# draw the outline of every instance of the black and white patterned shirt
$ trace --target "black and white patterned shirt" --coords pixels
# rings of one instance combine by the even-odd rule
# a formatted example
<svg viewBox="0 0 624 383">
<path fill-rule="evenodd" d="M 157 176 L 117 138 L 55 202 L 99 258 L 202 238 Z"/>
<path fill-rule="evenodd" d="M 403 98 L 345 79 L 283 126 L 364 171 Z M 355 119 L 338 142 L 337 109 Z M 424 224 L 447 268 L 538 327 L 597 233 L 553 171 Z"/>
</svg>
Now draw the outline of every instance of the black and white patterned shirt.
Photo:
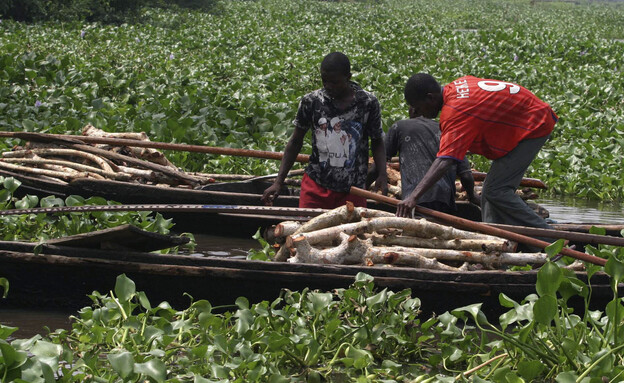
<svg viewBox="0 0 624 383">
<path fill-rule="evenodd" d="M 348 192 L 352 185 L 364 189 L 368 169 L 369 137 L 376 139 L 383 139 L 379 102 L 373 94 L 364 90 L 355 82 L 350 83 L 355 93 L 353 102 L 344 110 L 336 108 L 330 96 L 322 89 L 316 90 L 303 96 L 300 102 L 296 118 L 293 122 L 297 129 L 312 130 L 312 153 L 306 171 L 309 177 L 322 187 L 338 192 Z"/>
</svg>

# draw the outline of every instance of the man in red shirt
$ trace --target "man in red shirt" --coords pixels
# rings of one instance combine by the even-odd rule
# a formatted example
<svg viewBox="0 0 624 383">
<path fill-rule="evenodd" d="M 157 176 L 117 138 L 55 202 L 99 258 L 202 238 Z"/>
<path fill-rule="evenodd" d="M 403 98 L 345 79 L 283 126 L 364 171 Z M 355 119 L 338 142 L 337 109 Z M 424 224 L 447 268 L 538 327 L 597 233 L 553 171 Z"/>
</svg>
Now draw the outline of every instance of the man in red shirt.
<svg viewBox="0 0 624 383">
<path fill-rule="evenodd" d="M 480 154 L 493 161 L 482 190 L 481 201 L 483 222 L 548 228 L 548 224 L 529 207 L 515 192 L 526 170 L 550 135 L 558 118 L 551 107 L 525 88 L 513 83 L 467 76 L 458 79 L 443 88 L 429 74 L 419 73 L 409 79 L 405 88 L 405 98 L 416 114 L 429 118 L 435 118 L 440 113 L 441 140 L 438 154 L 428 171 L 410 195 L 398 204 L 397 216 L 410 216 L 420 197 L 442 177 L 454 162 L 463 160 L 467 152 Z"/>
</svg>

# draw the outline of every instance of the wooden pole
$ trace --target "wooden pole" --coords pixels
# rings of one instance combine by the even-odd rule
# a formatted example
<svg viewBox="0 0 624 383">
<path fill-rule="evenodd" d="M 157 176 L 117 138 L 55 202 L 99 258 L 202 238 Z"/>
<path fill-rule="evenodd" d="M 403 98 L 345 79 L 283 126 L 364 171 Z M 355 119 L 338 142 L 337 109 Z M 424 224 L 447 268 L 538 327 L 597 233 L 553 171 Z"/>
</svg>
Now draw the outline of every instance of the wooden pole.
<svg viewBox="0 0 624 383">
<path fill-rule="evenodd" d="M 218 205 L 196 204 L 127 204 L 125 205 L 92 205 L 76 206 L 46 207 L 19 209 L 14 209 L 0 210 L 0 216 L 9 215 L 36 214 L 49 214 L 58 213 L 62 214 L 88 212 L 99 212 L 104 211 L 108 212 L 119 211 L 144 211 L 167 212 L 182 212 L 204 214 L 226 213 L 230 214 L 292 216 L 299 217 L 303 216 L 310 217 L 315 217 L 328 211 L 327 209 L 263 206 L 243 205 Z"/>
<path fill-rule="evenodd" d="M 278 160 L 282 160 L 283 152 L 274 152 L 246 149 L 215 147 L 200 145 L 179 144 L 116 138 L 72 135 L 20 132 L 0 132 L 0 137 L 15 138 L 30 141 L 48 142 L 53 141 L 65 141 L 70 140 L 74 143 L 104 144 L 114 146 L 126 146 L 150 148 L 164 150 L 173 150 L 223 155 L 227 155 Z M 523 186 L 545 189 L 547 188 L 543 182 L 537 179 L 523 178 L 520 185 Z M 309 162 L 309 155 L 303 154 L 299 154 L 296 159 L 297 162 L 305 163 Z M 482 181 L 487 173 L 473 172 L 473 177 L 478 181 Z M 391 167 L 399 168 L 399 163 L 389 163 Z"/>
<path fill-rule="evenodd" d="M 601 244 L 624 247 L 624 238 L 620 237 L 582 233 L 559 230 L 518 226 L 499 224 L 487 223 L 487 225 L 524 235 L 533 236 L 562 239 L 581 242 L 594 245 Z"/>
<path fill-rule="evenodd" d="M 222 155 L 228 155 L 268 159 L 281 160 L 284 154 L 280 152 L 275 152 L 245 149 L 216 147 L 200 145 L 195 145 L 168 143 L 116 138 L 86 136 L 17 132 L 0 132 L 0 137 L 18 138 L 23 140 L 44 142 L 59 141 L 71 141 L 75 144 L 89 143 L 90 144 L 104 144 L 114 146 L 125 146 L 151 148 L 163 150 L 176 150 L 203 153 Z M 309 155 L 299 154 L 295 160 L 304 163 L 309 162 Z"/>
<path fill-rule="evenodd" d="M 541 189 L 547 189 L 546 184 L 542 181 L 538 179 L 530 178 L 522 178 L 520 186 L 536 188 Z M 472 171 L 473 177 L 475 181 L 484 181 L 487 175 L 488 174 L 484 172 Z M 388 164 L 391 168 L 396 170 L 400 170 L 399 157 L 392 157 Z"/>
<path fill-rule="evenodd" d="M 521 186 L 536 188 L 541 189 L 548 189 L 544 182 L 538 179 L 530 178 L 522 178 L 520 185 Z M 487 173 L 473 171 L 472 173 L 475 181 L 483 181 L 486 179 Z"/>
<path fill-rule="evenodd" d="M 414 210 L 418 213 L 438 219 L 452 226 L 459 226 L 468 229 L 485 233 L 543 249 L 551 243 L 495 227 L 482 223 L 472 221 L 423 207 L 416 206 Z M 602 266 L 606 265 L 606 259 L 601 258 L 567 248 L 563 248 L 560 253 L 573 258 Z M 370 192 L 359 188 L 351 187 L 350 192 L 352 194 L 396 206 L 400 201 L 394 198 L 389 197 Z"/>
</svg>

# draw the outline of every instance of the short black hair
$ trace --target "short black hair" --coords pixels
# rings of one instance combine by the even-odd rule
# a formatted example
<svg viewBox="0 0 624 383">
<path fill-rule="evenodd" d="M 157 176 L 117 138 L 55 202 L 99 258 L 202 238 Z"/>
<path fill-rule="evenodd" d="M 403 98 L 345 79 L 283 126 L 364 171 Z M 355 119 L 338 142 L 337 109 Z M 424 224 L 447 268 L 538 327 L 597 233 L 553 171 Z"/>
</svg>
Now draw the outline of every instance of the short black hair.
<svg viewBox="0 0 624 383">
<path fill-rule="evenodd" d="M 409 78 L 405 86 L 404 92 L 405 100 L 411 105 L 415 101 L 419 101 L 424 99 L 428 93 L 438 93 L 442 91 L 439 84 L 431 75 L 424 73 L 417 73 Z"/>
<path fill-rule="evenodd" d="M 344 53 L 340 52 L 332 52 L 325 56 L 321 64 L 321 70 L 328 72 L 332 72 L 339 73 L 345 75 L 349 75 L 351 72 L 351 68 L 349 59 Z"/>
</svg>

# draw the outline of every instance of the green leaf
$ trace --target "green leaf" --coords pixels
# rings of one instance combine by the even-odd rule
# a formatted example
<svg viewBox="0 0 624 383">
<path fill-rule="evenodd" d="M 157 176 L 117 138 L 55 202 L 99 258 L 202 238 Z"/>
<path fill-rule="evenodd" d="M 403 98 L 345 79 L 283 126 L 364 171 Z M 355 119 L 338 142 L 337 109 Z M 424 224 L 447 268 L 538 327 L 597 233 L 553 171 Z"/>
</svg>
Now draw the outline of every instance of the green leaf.
<svg viewBox="0 0 624 383">
<path fill-rule="evenodd" d="M 311 311 L 318 314 L 328 309 L 329 306 L 332 302 L 332 293 L 326 293 L 312 292 L 308 294 L 308 298 L 311 304 Z"/>
<path fill-rule="evenodd" d="M 134 366 L 134 372 L 145 375 L 153 379 L 157 382 L 160 383 L 165 381 L 167 373 L 165 364 L 161 361 L 156 359 L 152 359 L 144 363 L 136 363 Z"/>
<path fill-rule="evenodd" d="M 556 298 L 550 295 L 544 295 L 539 298 L 535 303 L 533 307 L 534 318 L 538 323 L 549 326 L 551 322 L 554 318 L 558 311 L 558 307 Z"/>
<path fill-rule="evenodd" d="M 202 376 L 195 374 L 193 374 L 193 383 L 212 383 L 213 381 L 202 377 Z"/>
<path fill-rule="evenodd" d="M 66 206 L 82 206 L 85 204 L 85 200 L 83 197 L 75 195 L 70 195 L 70 196 L 66 198 L 65 202 Z"/>
<path fill-rule="evenodd" d="M 139 291 L 138 293 L 137 291 L 137 296 L 142 307 L 147 310 L 151 310 L 151 304 L 147 296 L 144 291 Z"/>
<path fill-rule="evenodd" d="M 604 269 L 606 273 L 612 277 L 612 285 L 617 286 L 621 282 L 624 275 L 624 263 L 615 257 L 610 257 L 607 261 Z"/>
<path fill-rule="evenodd" d="M 368 283 L 373 281 L 375 279 L 370 275 L 362 272 L 358 272 L 356 275 L 355 280 L 357 282 L 363 282 Z"/>
<path fill-rule="evenodd" d="M 367 306 L 372 308 L 378 305 L 386 303 L 388 296 L 387 289 L 383 289 L 382 291 L 375 295 L 367 298 L 366 301 Z"/>
<path fill-rule="evenodd" d="M 556 382 L 561 383 L 576 383 L 576 381 L 578 377 L 574 372 L 570 371 L 559 373 L 555 379 Z"/>
<path fill-rule="evenodd" d="M 113 369 L 118 373 L 120 377 L 124 379 L 128 377 L 133 373 L 134 363 L 134 358 L 131 352 L 124 351 L 120 353 L 114 354 L 108 354 L 107 357 L 110 362 Z"/>
<path fill-rule="evenodd" d="M 0 323 L 0 339 L 5 339 L 9 337 L 9 335 L 13 334 L 16 331 L 20 329 L 16 327 L 6 326 Z"/>
<path fill-rule="evenodd" d="M 4 288 L 3 289 L 3 291 L 2 298 L 6 298 L 8 294 L 9 290 L 9 282 L 6 278 L 2 277 L 0 277 L 0 287 Z"/>
<path fill-rule="evenodd" d="M 239 319 L 237 319 L 235 327 L 235 331 L 241 336 L 247 332 L 251 327 L 254 321 L 254 317 L 251 311 L 246 309 L 247 310 L 238 310 L 235 316 Z"/>
<path fill-rule="evenodd" d="M 238 297 L 235 302 L 236 306 L 241 309 L 249 309 L 249 302 L 247 298 L 243 297 Z"/>
<path fill-rule="evenodd" d="M 525 361 L 520 361 L 518 364 L 518 372 L 522 378 L 528 381 L 532 381 L 537 377 L 544 371 L 546 367 L 541 361 L 537 360 L 529 360 Z"/>
<path fill-rule="evenodd" d="M 539 269 L 537 276 L 536 290 L 540 296 L 550 295 L 555 296 L 556 293 L 562 280 L 562 273 L 560 268 L 555 263 L 551 262 L 547 262 Z"/>
<path fill-rule="evenodd" d="M 11 194 L 15 192 L 19 187 L 21 185 L 21 181 L 18 180 L 12 177 L 6 177 L 4 180 L 3 184 L 4 188 L 8 190 Z"/>
<path fill-rule="evenodd" d="M 561 239 L 558 240 L 552 243 L 545 248 L 545 251 L 548 255 L 550 259 L 560 253 L 564 246 L 564 241 Z"/>
<path fill-rule="evenodd" d="M 17 351 L 8 343 L 4 339 L 0 339 L 0 367 L 3 363 L 9 369 L 18 367 L 24 364 L 27 358 L 27 353 L 22 351 Z"/>
<path fill-rule="evenodd" d="M 130 300 L 136 292 L 136 288 L 135 283 L 124 274 L 120 274 L 122 275 L 117 276 L 116 281 L 114 292 L 117 297 L 121 302 L 126 302 Z"/>
</svg>

